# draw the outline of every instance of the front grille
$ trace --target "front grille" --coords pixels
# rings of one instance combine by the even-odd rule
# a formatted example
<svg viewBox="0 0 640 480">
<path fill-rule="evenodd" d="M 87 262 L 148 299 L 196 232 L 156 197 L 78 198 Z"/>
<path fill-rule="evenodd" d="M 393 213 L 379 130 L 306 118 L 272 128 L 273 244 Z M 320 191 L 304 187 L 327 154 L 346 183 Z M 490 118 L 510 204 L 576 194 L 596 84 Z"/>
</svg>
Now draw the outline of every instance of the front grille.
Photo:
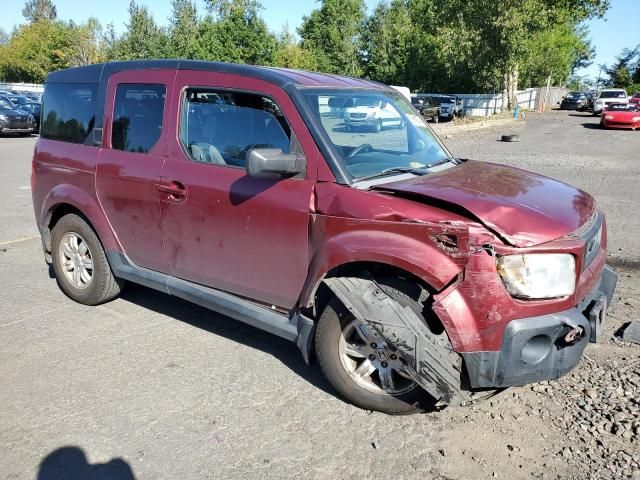
<svg viewBox="0 0 640 480">
<path fill-rule="evenodd" d="M 362 119 L 366 118 L 367 113 L 350 113 L 350 118 L 353 119 Z"/>
</svg>

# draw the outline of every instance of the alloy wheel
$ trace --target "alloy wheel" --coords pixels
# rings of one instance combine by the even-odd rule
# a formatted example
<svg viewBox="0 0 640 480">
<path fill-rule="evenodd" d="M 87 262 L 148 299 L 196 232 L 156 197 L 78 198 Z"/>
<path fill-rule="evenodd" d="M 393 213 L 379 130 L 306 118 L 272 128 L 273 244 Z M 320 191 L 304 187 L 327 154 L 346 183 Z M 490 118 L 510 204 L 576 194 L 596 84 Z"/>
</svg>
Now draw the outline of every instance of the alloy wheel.
<svg viewBox="0 0 640 480">
<path fill-rule="evenodd" d="M 401 395 L 414 389 L 418 386 L 411 378 L 402 362 L 395 352 L 389 348 L 376 332 L 365 323 L 359 320 L 353 320 L 343 328 L 339 342 L 339 353 L 342 366 L 350 377 L 361 387 L 375 394 Z"/>
<path fill-rule="evenodd" d="M 80 235 L 74 232 L 68 232 L 61 238 L 59 249 L 59 255 L 60 261 L 65 277 L 75 288 L 84 289 L 90 285 L 93 277 L 93 260 L 91 252 L 87 243 Z"/>
</svg>

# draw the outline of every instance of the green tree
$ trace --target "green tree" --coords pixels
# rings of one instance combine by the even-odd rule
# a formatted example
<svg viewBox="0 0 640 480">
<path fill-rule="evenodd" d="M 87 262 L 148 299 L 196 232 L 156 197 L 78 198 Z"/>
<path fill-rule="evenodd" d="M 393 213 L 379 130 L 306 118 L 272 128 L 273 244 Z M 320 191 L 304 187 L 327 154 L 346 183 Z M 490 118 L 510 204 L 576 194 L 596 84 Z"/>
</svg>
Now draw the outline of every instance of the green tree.
<svg viewBox="0 0 640 480">
<path fill-rule="evenodd" d="M 194 53 L 197 58 L 238 63 L 257 64 L 271 64 L 277 44 L 275 35 L 269 31 L 264 21 L 259 14 L 261 7 L 260 3 L 254 0 L 210 0 L 208 5 L 209 15 L 199 24 L 197 39 L 195 43 Z"/>
<path fill-rule="evenodd" d="M 73 38 L 74 39 L 69 58 L 69 64 L 72 66 L 77 66 L 93 64 L 104 60 L 104 54 L 101 48 L 102 28 L 101 23 L 94 17 L 90 17 L 85 24 L 77 26 L 71 25 Z"/>
<path fill-rule="evenodd" d="M 44 20 L 55 20 L 57 17 L 57 10 L 52 0 L 28 0 L 25 5 L 22 11 L 22 15 L 28 22 L 33 23 Z"/>
<path fill-rule="evenodd" d="M 404 85 L 408 82 L 409 58 L 413 28 L 410 15 L 405 0 L 392 0 L 389 5 L 383 2 L 379 3 L 374 10 L 373 14 L 367 19 L 364 25 L 362 35 L 362 44 L 363 50 L 361 54 L 365 76 L 390 84 Z"/>
<path fill-rule="evenodd" d="M 195 51 L 195 45 L 198 35 L 198 23 L 199 21 L 196 7 L 191 0 L 172 0 L 172 15 L 170 18 L 168 50 L 168 56 L 176 58 L 191 58 Z"/>
<path fill-rule="evenodd" d="M 115 41 L 108 53 L 110 59 L 122 60 L 163 58 L 167 56 L 167 49 L 168 39 L 164 30 L 157 26 L 147 7 L 136 4 L 135 0 L 131 0 L 129 7 L 129 21 L 126 26 L 127 28 L 123 35 Z"/>
<path fill-rule="evenodd" d="M 634 48 L 626 48 L 616 57 L 616 61 L 612 66 L 603 65 L 602 68 L 609 78 L 605 82 L 607 86 L 625 88 L 633 83 L 640 81 L 640 75 L 638 71 L 640 68 L 640 45 Z"/>
<path fill-rule="evenodd" d="M 295 69 L 314 71 L 318 69 L 317 61 L 313 52 L 300 46 L 294 37 L 289 31 L 286 25 L 277 39 L 277 46 L 273 58 L 273 66 Z"/>
<path fill-rule="evenodd" d="M 318 65 L 320 70 L 327 72 L 359 77 L 362 73 L 360 58 L 360 49 L 361 41 L 360 36 L 365 18 L 365 6 L 363 0 L 321 0 L 321 7 L 312 11 L 308 16 L 304 16 L 302 24 L 298 30 L 301 40 L 301 47 L 312 51 L 316 57 Z"/>
<path fill-rule="evenodd" d="M 64 22 L 43 20 L 35 23 L 22 25 L 15 30 L 7 44 L 0 47 L 0 67 L 6 81 L 43 82 L 48 73 L 55 70 L 69 67 L 74 45 L 73 28 Z"/>
<path fill-rule="evenodd" d="M 566 83 L 576 70 L 590 64 L 595 52 L 588 39 L 588 31 L 582 26 L 576 28 L 573 24 L 565 23 L 541 32 L 531 38 L 527 47 L 528 54 L 523 62 L 521 77 L 523 86 L 537 86 L 545 84 L 548 76 L 552 76 L 553 82 L 562 84 Z"/>
<path fill-rule="evenodd" d="M 498 2 L 483 0 L 406 0 L 412 27 L 409 45 L 407 82 L 411 87 L 430 90 L 472 92 L 506 90 L 510 99 L 520 83 L 537 83 L 548 76 L 552 66 L 558 77 L 565 81 L 573 70 L 591 60 L 592 52 L 581 23 L 586 19 L 604 14 L 608 6 L 608 0 L 502 0 Z"/>
</svg>

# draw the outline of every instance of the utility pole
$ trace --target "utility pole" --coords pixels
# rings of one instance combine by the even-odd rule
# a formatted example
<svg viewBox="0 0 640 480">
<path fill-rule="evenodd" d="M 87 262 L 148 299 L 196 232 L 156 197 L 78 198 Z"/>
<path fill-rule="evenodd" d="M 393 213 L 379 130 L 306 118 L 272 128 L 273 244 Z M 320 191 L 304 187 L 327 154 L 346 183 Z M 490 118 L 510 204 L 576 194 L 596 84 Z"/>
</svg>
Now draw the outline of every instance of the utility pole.
<svg viewBox="0 0 640 480">
<path fill-rule="evenodd" d="M 601 75 L 603 70 L 603 66 L 601 64 L 599 68 L 598 78 L 596 84 L 596 91 L 599 91 L 601 84 Z"/>
</svg>

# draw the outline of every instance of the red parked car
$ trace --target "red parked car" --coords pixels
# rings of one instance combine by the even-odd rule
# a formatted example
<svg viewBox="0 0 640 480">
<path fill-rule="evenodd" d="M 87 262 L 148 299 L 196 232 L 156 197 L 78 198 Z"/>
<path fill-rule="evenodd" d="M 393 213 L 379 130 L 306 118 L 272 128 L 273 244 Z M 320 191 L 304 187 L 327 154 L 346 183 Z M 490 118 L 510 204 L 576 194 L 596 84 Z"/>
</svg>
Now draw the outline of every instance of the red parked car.
<svg viewBox="0 0 640 480">
<path fill-rule="evenodd" d="M 640 107 L 636 104 L 631 103 L 627 104 L 609 104 L 602 114 L 600 125 L 604 128 L 614 128 L 631 129 L 635 130 L 640 127 Z"/>
<path fill-rule="evenodd" d="M 434 403 L 464 405 L 507 387 L 557 378 L 577 366 L 587 342 L 597 340 L 616 284 L 616 273 L 605 265 L 607 234 L 605 218 L 590 195 L 564 183 L 509 166 L 454 158 L 403 95 L 379 83 L 316 73 L 198 61 L 167 60 L 108 63 L 49 73 L 45 86 L 41 133 L 34 152 L 32 181 L 33 201 L 46 259 L 51 263 L 62 291 L 81 304 L 96 305 L 115 298 L 128 280 L 191 301 L 297 343 L 306 362 L 315 357 L 336 391 L 360 407 L 392 413 L 406 413 Z M 380 101 L 403 121 L 371 131 L 349 132 L 344 125 L 346 105 Z"/>
<path fill-rule="evenodd" d="M 636 92 L 629 98 L 629 102 L 640 106 L 640 92 Z"/>
</svg>

